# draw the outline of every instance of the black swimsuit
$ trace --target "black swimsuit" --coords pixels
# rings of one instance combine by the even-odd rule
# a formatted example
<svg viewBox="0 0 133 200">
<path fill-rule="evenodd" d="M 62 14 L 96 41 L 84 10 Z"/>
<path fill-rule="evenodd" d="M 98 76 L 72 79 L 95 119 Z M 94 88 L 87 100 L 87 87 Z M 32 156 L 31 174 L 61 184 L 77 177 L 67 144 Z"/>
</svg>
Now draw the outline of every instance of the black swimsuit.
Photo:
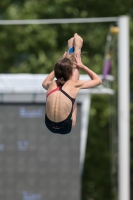
<svg viewBox="0 0 133 200">
<path fill-rule="evenodd" d="M 46 114 L 45 116 L 45 122 L 46 126 L 51 132 L 56 133 L 63 134 L 67 134 L 71 132 L 72 126 L 72 117 L 73 107 L 75 100 L 76 99 L 74 99 L 67 94 L 63 89 L 62 91 L 62 87 L 57 87 L 57 88 L 53 90 L 47 94 L 47 97 L 52 93 L 56 91 L 60 91 L 59 90 L 66 96 L 70 99 L 72 103 L 72 107 L 69 115 L 66 119 L 60 122 L 54 122 L 50 120 L 47 116 Z"/>
</svg>

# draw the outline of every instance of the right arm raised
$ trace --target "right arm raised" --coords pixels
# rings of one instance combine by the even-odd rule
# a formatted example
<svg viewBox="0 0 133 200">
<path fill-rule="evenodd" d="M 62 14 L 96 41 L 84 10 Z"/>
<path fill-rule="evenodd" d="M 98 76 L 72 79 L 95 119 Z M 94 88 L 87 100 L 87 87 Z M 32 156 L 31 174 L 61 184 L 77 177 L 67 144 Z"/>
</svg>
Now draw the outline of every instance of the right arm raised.
<svg viewBox="0 0 133 200">
<path fill-rule="evenodd" d="M 82 69 L 88 74 L 91 79 L 91 80 L 86 81 L 78 80 L 75 84 L 75 86 L 79 88 L 80 89 L 85 89 L 97 86 L 103 83 L 102 82 L 102 81 L 97 74 L 84 65 L 83 64 L 81 60 L 81 59 L 80 55 L 76 55 L 75 59 L 76 61 L 74 64 L 78 65 L 76 66 Z"/>
</svg>

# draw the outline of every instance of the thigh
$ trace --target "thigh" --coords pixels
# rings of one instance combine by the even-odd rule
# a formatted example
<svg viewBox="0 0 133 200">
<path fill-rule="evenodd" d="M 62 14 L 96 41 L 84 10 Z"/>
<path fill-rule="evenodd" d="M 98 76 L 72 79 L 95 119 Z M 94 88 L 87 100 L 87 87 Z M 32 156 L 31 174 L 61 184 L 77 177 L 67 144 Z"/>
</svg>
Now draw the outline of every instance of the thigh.
<svg viewBox="0 0 133 200">
<path fill-rule="evenodd" d="M 75 102 L 73 106 L 72 120 L 72 126 L 75 126 L 76 122 L 77 112 L 77 103 Z"/>
</svg>

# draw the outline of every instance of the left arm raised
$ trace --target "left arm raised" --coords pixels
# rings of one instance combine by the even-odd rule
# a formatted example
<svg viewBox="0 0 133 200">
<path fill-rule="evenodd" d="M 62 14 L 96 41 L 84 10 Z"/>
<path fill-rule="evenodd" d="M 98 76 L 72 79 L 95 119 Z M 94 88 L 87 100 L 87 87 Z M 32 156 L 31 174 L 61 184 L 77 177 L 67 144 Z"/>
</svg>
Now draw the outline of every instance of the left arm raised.
<svg viewBox="0 0 133 200">
<path fill-rule="evenodd" d="M 43 88 L 47 90 L 48 90 L 49 86 L 55 77 L 54 73 L 54 69 L 46 78 L 43 82 L 42 85 Z"/>
<path fill-rule="evenodd" d="M 54 70 L 46 77 L 47 78 L 43 81 L 42 86 L 43 88 L 47 90 L 48 90 L 49 86 L 55 77 Z M 66 52 L 65 52 L 62 57 L 70 57 L 70 55 Z"/>
</svg>

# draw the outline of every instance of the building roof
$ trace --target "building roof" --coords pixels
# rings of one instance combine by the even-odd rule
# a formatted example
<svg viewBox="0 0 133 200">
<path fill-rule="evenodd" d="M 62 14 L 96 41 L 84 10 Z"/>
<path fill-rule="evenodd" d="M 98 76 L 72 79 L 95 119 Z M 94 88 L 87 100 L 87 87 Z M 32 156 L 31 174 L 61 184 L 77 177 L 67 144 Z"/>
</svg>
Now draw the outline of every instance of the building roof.
<svg viewBox="0 0 133 200">
<path fill-rule="evenodd" d="M 46 93 L 46 91 L 44 88 L 43 90 L 42 83 L 45 78 L 46 78 L 47 74 L 0 74 L 0 93 L 22 93 Z M 113 90 L 111 88 L 111 83 L 114 79 L 114 77 L 110 75 L 108 75 L 106 80 L 103 82 L 105 83 L 97 87 L 89 89 L 81 90 L 80 93 L 86 93 L 109 94 L 113 94 Z M 83 80 L 88 80 L 88 75 L 80 75 L 80 79 Z M 99 75 L 101 78 L 102 80 L 102 75 Z M 106 86 L 103 86 L 104 85 Z"/>
</svg>

